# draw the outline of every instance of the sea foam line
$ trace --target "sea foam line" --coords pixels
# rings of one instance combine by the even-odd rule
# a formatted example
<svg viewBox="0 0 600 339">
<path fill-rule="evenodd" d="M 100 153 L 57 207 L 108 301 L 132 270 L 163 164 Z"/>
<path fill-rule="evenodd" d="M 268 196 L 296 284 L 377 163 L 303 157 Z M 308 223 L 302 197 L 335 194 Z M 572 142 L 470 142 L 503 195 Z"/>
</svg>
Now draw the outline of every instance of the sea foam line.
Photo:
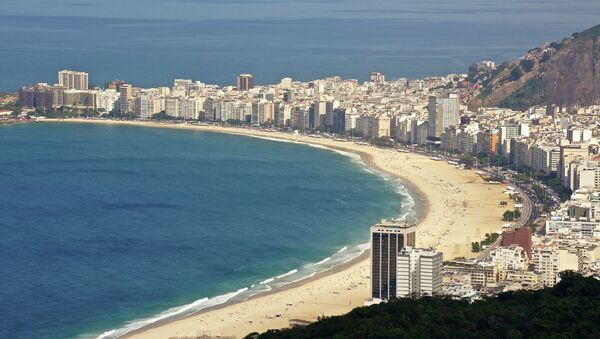
<svg viewBox="0 0 600 339">
<path fill-rule="evenodd" d="M 258 284 L 262 284 L 261 285 L 267 284 L 275 280 L 275 278 L 271 278 L 267 279 L 263 281 L 262 281 Z"/>
<path fill-rule="evenodd" d="M 337 251 L 333 257 L 328 257 L 316 263 L 305 265 L 302 270 L 294 269 L 284 274 L 264 280 L 258 284 L 252 284 L 250 288 L 243 288 L 236 291 L 211 298 L 203 298 L 187 305 L 172 308 L 157 315 L 156 317 L 134 321 L 127 323 L 124 327 L 104 332 L 97 339 L 117 338 L 131 332 L 165 319 L 178 317 L 187 313 L 192 314 L 209 307 L 216 306 L 245 295 L 245 299 L 258 294 L 270 291 L 274 288 L 267 284 L 275 282 L 277 287 L 301 281 L 313 277 L 317 274 L 327 271 L 338 265 L 350 262 L 370 249 L 370 242 L 353 246 L 357 250 L 348 251 L 347 245 Z M 366 171 L 384 178 L 384 180 L 389 181 L 389 176 L 375 168 L 367 165 L 359 154 L 310 143 L 305 142 L 251 135 L 260 139 L 306 145 L 312 147 L 328 150 L 350 158 L 353 162 L 363 166 Z M 402 181 L 393 176 L 392 180 L 397 186 L 396 192 L 403 197 L 403 204 L 399 218 L 405 219 L 415 215 L 414 207 L 415 201 Z M 275 281 L 292 275 L 301 275 L 300 277 L 289 281 Z M 330 265 L 324 266 L 328 261 Z"/>
<path fill-rule="evenodd" d="M 267 279 L 257 284 L 253 284 L 250 288 L 246 287 L 236 291 L 210 298 L 203 298 L 186 305 L 171 308 L 152 317 L 132 321 L 117 329 L 112 329 L 101 334 L 96 337 L 98 339 L 109 339 L 118 338 L 126 334 L 167 319 L 175 319 L 187 315 L 193 314 L 210 307 L 220 305 L 235 299 L 237 301 L 245 300 L 255 295 L 271 291 L 275 287 L 279 287 L 311 278 L 318 274 L 329 270 L 338 265 L 346 263 L 358 257 L 370 248 L 370 243 L 355 245 L 350 249 L 346 246 L 339 250 L 333 255 L 315 263 L 306 264 L 301 269 L 293 269 L 288 272 L 272 278 Z M 292 279 L 286 280 L 287 276 Z M 323 265 L 328 262 L 330 265 Z M 270 283 L 275 283 L 272 287 Z"/>
<path fill-rule="evenodd" d="M 243 288 L 236 291 L 211 298 L 206 297 L 185 305 L 171 308 L 153 317 L 139 320 L 135 320 L 126 324 L 124 327 L 107 331 L 98 336 L 97 339 L 102 339 L 117 338 L 133 331 L 137 330 L 165 319 L 177 317 L 189 312 L 190 314 L 209 307 L 222 304 L 230 300 L 236 296 L 248 290 L 248 288 Z"/>
<path fill-rule="evenodd" d="M 316 263 L 316 265 L 320 265 L 327 262 L 331 260 L 331 257 L 328 257 Z"/>
<path fill-rule="evenodd" d="M 284 274 L 280 275 L 275 278 L 280 279 L 287 276 L 294 274 L 298 272 L 298 269 L 294 269 Z"/>
</svg>

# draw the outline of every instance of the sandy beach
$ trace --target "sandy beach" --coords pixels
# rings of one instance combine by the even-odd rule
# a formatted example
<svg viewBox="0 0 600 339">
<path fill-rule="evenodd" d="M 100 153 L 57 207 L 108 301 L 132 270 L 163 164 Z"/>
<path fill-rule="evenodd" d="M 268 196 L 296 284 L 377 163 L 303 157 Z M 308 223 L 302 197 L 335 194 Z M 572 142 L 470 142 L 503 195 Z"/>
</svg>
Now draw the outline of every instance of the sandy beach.
<svg viewBox="0 0 600 339">
<path fill-rule="evenodd" d="M 445 260 L 463 256 L 471 256 L 470 243 L 484 238 L 485 233 L 501 231 L 502 213 L 511 206 L 499 206 L 500 201 L 509 199 L 502 193 L 504 186 L 485 183 L 474 171 L 459 169 L 442 161 L 435 161 L 425 156 L 393 150 L 324 138 L 315 138 L 301 135 L 237 128 L 141 122 L 71 119 L 60 122 L 80 122 L 104 124 L 116 124 L 187 129 L 245 135 L 314 144 L 360 154 L 369 165 L 402 179 L 416 194 L 415 203 L 421 207 L 417 231 L 417 247 L 433 247 L 443 252 Z M 345 266 L 292 285 L 286 286 L 268 294 L 259 295 L 242 302 L 227 305 L 178 320 L 158 325 L 132 333 L 129 337 L 140 338 L 164 338 L 194 336 L 201 334 L 216 336 L 235 336 L 240 338 L 252 332 L 263 332 L 269 329 L 288 327 L 290 319 L 316 320 L 320 316 L 340 315 L 348 312 L 353 308 L 362 305 L 369 297 L 369 262 L 367 254 Z"/>
</svg>

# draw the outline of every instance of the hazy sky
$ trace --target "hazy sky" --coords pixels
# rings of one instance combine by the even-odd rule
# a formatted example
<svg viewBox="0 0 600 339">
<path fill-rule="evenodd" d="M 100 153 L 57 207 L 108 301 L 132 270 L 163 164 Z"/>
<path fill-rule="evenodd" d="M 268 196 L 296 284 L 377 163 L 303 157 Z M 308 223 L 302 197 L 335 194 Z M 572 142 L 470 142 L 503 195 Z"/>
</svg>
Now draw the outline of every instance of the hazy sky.
<svg viewBox="0 0 600 339">
<path fill-rule="evenodd" d="M 496 0 L 492 1 L 448 0 L 289 0 L 2 0 L 2 15 L 25 15 L 80 16 L 126 18 L 181 19 L 251 19 L 274 18 L 380 18 L 393 18 L 417 20 L 424 20 L 433 15 L 438 16 L 442 13 L 447 13 L 448 20 L 505 21 L 508 13 L 511 20 L 520 21 L 526 20 L 531 21 L 553 23 L 580 21 L 584 25 L 589 25 L 594 22 L 600 23 L 600 0 Z M 455 11 L 458 2 L 461 8 L 469 7 L 469 11 Z"/>
</svg>

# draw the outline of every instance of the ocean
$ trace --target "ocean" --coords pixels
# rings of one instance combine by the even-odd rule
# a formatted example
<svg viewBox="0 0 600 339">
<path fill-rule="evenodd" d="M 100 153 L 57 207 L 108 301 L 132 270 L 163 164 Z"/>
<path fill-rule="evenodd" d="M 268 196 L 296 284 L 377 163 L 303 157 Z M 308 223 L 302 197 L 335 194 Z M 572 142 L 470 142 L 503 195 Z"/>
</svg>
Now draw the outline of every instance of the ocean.
<svg viewBox="0 0 600 339">
<path fill-rule="evenodd" d="M 183 315 L 232 299 L 237 300 L 323 271 L 359 255 L 366 247 L 369 226 L 382 218 L 410 214 L 413 203 L 402 184 L 375 172 L 362 164 L 359 157 L 304 145 L 205 132 L 123 126 L 59 123 L 28 123 L 0 127 L 0 216 L 0 338 L 53 338 L 96 337 L 104 333 L 111 337 L 152 322 Z"/>
<path fill-rule="evenodd" d="M 558 0 L 510 0 L 493 2 L 468 0 L 442 1 L 373 0 L 368 2 L 355 0 L 322 1 L 318 0 L 175 0 L 86 1 L 4 0 L 0 17 L 0 91 L 15 91 L 22 85 L 38 82 L 56 83 L 59 69 L 74 69 L 90 72 L 90 82 L 99 85 L 116 78 L 125 80 L 137 86 L 170 86 L 175 77 L 232 86 L 238 73 L 253 73 L 259 84 L 276 83 L 283 77 L 306 81 L 334 75 L 366 81 L 372 71 L 384 72 L 389 79 L 402 77 L 415 78 L 466 72 L 470 63 L 486 59 L 501 62 L 519 57 L 526 51 L 543 43 L 560 39 L 599 23 L 600 2 L 581 0 L 568 1 Z"/>
<path fill-rule="evenodd" d="M 402 184 L 366 168 L 356 157 L 307 146 L 225 135 L 164 129 L 60 124 L 18 124 L 0 128 L 0 337 L 31 338 L 113 337 L 153 321 L 180 316 L 229 300 L 241 299 L 338 265 L 361 253 L 368 238 L 368 226 L 382 218 L 411 214 L 412 201 Z M 0 16 L 0 91 L 15 91 L 22 85 L 39 82 L 56 83 L 56 72 L 61 69 L 89 71 L 91 83 L 99 85 L 116 78 L 144 87 L 170 85 L 175 77 L 232 86 L 238 73 L 253 73 L 258 84 L 277 83 L 283 76 L 305 81 L 335 75 L 367 81 L 370 71 L 382 71 L 389 79 L 465 72 L 470 63 L 488 58 L 498 62 L 513 59 L 543 42 L 556 40 L 599 23 L 600 1 L 526 0 L 487 1 L 403 0 L 104 0 L 3 0 Z"/>
</svg>

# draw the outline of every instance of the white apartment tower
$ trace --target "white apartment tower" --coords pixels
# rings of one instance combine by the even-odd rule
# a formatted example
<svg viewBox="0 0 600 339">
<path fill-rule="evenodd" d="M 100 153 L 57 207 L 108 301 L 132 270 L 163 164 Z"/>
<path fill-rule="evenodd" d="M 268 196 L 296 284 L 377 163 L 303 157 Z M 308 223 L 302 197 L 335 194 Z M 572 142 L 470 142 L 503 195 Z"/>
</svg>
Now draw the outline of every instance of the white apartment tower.
<svg viewBox="0 0 600 339">
<path fill-rule="evenodd" d="M 538 249 L 535 249 L 533 254 L 534 260 L 534 272 L 540 275 L 540 282 L 545 286 L 554 286 L 557 281 L 559 270 L 559 256 L 557 252 L 551 249 L 547 248 L 542 248 Z"/>
<path fill-rule="evenodd" d="M 442 275 L 443 253 L 429 249 L 418 249 L 410 247 L 405 247 L 398 253 L 397 264 L 397 297 L 424 296 L 429 296 L 441 294 L 442 290 Z"/>
</svg>

